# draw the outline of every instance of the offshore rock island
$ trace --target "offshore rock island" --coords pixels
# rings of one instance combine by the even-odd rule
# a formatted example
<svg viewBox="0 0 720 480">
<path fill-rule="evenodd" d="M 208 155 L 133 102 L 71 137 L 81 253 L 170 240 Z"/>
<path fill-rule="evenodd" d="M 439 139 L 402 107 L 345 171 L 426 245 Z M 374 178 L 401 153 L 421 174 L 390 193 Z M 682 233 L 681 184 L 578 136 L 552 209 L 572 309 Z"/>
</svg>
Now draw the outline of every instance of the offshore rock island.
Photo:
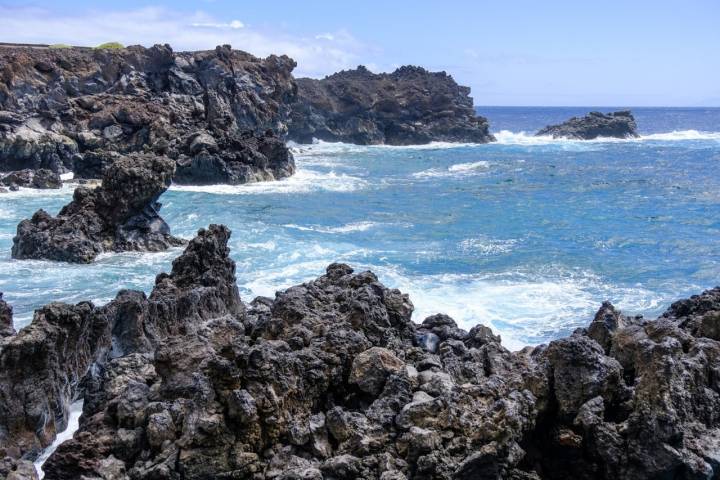
<svg viewBox="0 0 720 480">
<path fill-rule="evenodd" d="M 634 117 L 629 110 L 625 110 L 606 114 L 599 112 L 591 112 L 583 117 L 574 117 L 560 124 L 548 126 L 537 132 L 536 136 L 550 136 L 557 138 L 588 140 L 599 138 L 618 138 L 622 139 L 639 137 Z"/>
<path fill-rule="evenodd" d="M 716 452 L 720 422 L 720 288 L 675 303 L 656 321 L 624 316 L 607 302 L 588 326 L 563 339 L 513 353 L 504 348 L 490 329 L 481 325 L 464 332 L 448 315 L 432 315 L 418 325 L 409 320 L 414 308 L 408 295 L 383 286 L 372 272 L 355 273 L 348 265 L 332 264 L 319 279 L 246 303 L 240 300 L 227 244 L 229 229 L 213 225 L 197 234 L 167 274 L 158 275 L 152 294 L 123 290 L 107 305 L 53 303 L 37 311 L 30 326 L 0 341 L 0 448 L 6 457 L 0 468 L 4 475 L 30 471 L 27 460 L 48 444 L 67 421 L 69 402 L 84 399 L 80 429 L 51 456 L 44 467 L 47 479 L 92 478 L 143 479 L 172 478 L 305 479 L 412 479 L 711 478 L 720 465 Z M 0 314 L 6 323 L 12 311 L 0 301 Z"/>
</svg>

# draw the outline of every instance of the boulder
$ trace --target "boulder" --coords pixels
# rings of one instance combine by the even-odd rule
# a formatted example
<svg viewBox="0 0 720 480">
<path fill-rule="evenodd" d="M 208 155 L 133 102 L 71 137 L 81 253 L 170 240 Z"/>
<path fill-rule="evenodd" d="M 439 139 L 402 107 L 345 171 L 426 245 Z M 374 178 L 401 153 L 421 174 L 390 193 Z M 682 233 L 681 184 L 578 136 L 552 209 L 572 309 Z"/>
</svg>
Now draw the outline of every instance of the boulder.
<svg viewBox="0 0 720 480">
<path fill-rule="evenodd" d="M 183 241 L 171 235 L 168 226 L 158 214 L 160 205 L 157 201 L 160 195 L 169 187 L 175 166 L 173 161 L 164 157 L 134 154 L 118 159 L 105 173 L 102 185 L 94 189 L 80 187 L 75 190 L 73 201 L 64 207 L 57 216 L 53 217 L 43 210 L 37 211 L 31 219 L 24 220 L 18 225 L 17 234 L 13 239 L 12 256 L 18 259 L 43 259 L 81 263 L 91 263 L 98 254 L 107 251 L 160 251 L 175 246 L 182 245 Z"/>
<path fill-rule="evenodd" d="M 574 117 L 560 124 L 550 125 L 537 132 L 536 136 L 551 136 L 554 138 L 562 138 L 588 140 L 599 138 L 634 138 L 639 137 L 634 117 L 630 111 L 626 110 L 605 114 L 598 112 L 591 112 L 587 115 L 583 117 Z"/>
</svg>

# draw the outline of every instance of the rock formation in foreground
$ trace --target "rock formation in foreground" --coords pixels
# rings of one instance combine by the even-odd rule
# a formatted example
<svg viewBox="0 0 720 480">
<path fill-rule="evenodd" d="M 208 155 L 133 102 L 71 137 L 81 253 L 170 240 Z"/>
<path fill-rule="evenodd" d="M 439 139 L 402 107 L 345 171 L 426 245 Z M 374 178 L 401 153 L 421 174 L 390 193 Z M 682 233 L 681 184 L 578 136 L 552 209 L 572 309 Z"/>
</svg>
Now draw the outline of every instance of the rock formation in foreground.
<svg viewBox="0 0 720 480">
<path fill-rule="evenodd" d="M 142 154 L 132 154 L 118 159 L 105 170 L 102 185 L 94 189 L 82 186 L 75 190 L 72 202 L 65 206 L 57 216 L 53 217 L 43 210 L 39 210 L 29 219 L 23 220 L 18 226 L 16 235 L 13 240 L 12 257 L 19 259 L 45 259 L 81 263 L 91 263 L 99 253 L 110 251 L 161 251 L 173 246 L 182 245 L 183 241 L 171 235 L 169 227 L 159 214 L 158 198 L 169 187 L 175 168 L 175 163 L 166 157 Z"/>
<path fill-rule="evenodd" d="M 573 117 L 565 122 L 557 125 L 550 125 L 537 132 L 536 136 L 551 136 L 554 138 L 563 138 L 589 140 L 601 137 L 616 138 L 634 138 L 639 137 L 635 120 L 630 110 L 605 114 L 598 112 L 591 112 L 587 115 L 583 117 Z"/>
<path fill-rule="evenodd" d="M 489 132 L 487 119 L 476 115 L 468 87 L 459 86 L 452 77 L 443 72 L 430 72 L 420 67 L 404 66 L 391 73 L 375 74 L 361 66 L 354 70 L 342 71 L 319 80 L 303 78 L 297 80 L 298 90 L 297 100 L 292 106 L 291 119 L 288 138 L 300 143 L 310 143 L 315 139 L 334 142 L 345 142 L 366 145 L 377 144 L 400 145 L 425 144 L 436 141 L 486 143 L 495 139 Z"/>
<path fill-rule="evenodd" d="M 74 397 L 85 399 L 79 432 L 58 448 L 45 465 L 46 478 L 183 479 L 231 478 L 246 479 L 586 479 L 715 478 L 719 474 L 720 392 L 720 288 L 675 303 L 656 321 L 625 317 L 607 302 L 588 327 L 547 345 L 509 353 L 488 328 L 479 325 L 466 333 L 448 315 L 433 315 L 417 326 L 410 319 L 413 307 L 408 296 L 383 286 L 371 272 L 354 273 L 347 265 L 332 264 L 319 279 L 279 292 L 274 299 L 260 297 L 245 305 L 240 301 L 227 246 L 229 231 L 215 225 L 201 232 L 173 264 L 172 273 L 159 275 L 151 295 L 125 290 L 106 306 L 52 304 L 37 311 L 33 324 L 5 342 L 0 351 L 0 395 L 14 395 L 0 404 L 0 450 L 7 456 L 0 468 L 9 469 L 47 443 L 66 417 L 66 406 Z"/>
<path fill-rule="evenodd" d="M 78 178 L 100 178 L 118 156 L 135 152 L 149 152 L 170 157 L 178 163 L 178 180 L 184 183 L 205 182 L 241 183 L 286 177 L 294 172 L 294 160 L 283 143 L 291 100 L 295 98 L 296 86 L 291 74 L 296 62 L 285 56 L 270 56 L 263 60 L 225 45 L 210 51 L 174 52 L 168 45 L 149 48 L 135 46 L 117 50 L 72 48 L 62 49 L 0 48 L 0 171 L 46 168 L 58 173 L 73 170 Z"/>
</svg>

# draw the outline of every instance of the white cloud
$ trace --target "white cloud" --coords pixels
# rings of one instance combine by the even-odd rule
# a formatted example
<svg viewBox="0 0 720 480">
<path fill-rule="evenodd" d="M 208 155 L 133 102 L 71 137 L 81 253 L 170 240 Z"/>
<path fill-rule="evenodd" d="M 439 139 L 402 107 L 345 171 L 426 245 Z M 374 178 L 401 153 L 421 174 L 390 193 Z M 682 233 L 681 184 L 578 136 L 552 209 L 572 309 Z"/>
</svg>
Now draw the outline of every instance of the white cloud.
<svg viewBox="0 0 720 480">
<path fill-rule="evenodd" d="M 131 10 L 100 11 L 96 10 L 67 13 L 60 13 L 41 8 L 15 8 L 0 5 L 0 29 L 3 41 L 23 43 L 61 43 L 92 46 L 111 41 L 117 41 L 127 45 L 139 44 L 147 46 L 168 43 L 176 50 L 195 50 L 212 49 L 217 45 L 227 44 L 261 57 L 273 54 L 287 54 L 299 63 L 294 75 L 318 77 L 369 62 L 376 50 L 354 38 L 350 33 L 344 30 L 319 34 L 315 38 L 293 35 L 281 30 L 267 30 L 252 28 L 238 20 L 219 19 L 202 11 L 197 11 L 189 14 L 160 7 L 149 7 Z"/>
<path fill-rule="evenodd" d="M 246 27 L 241 21 L 237 20 L 233 20 L 228 23 L 195 23 L 191 24 L 192 27 L 201 28 L 214 28 L 223 29 L 227 28 L 234 29 L 240 29 Z"/>
</svg>

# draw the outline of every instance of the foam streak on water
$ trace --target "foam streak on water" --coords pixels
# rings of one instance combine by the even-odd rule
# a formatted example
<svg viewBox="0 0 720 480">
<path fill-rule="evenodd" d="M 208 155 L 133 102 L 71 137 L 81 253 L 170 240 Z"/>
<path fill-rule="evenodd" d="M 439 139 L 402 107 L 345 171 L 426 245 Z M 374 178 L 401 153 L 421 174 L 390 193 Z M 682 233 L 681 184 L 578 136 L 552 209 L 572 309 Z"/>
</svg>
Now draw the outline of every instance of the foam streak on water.
<svg viewBox="0 0 720 480">
<path fill-rule="evenodd" d="M 68 424 L 66 429 L 62 432 L 58 433 L 52 444 L 44 450 L 40 456 L 35 460 L 34 465 L 40 479 L 44 478 L 44 472 L 42 468 L 47 459 L 52 455 L 61 443 L 72 438 L 73 434 L 79 429 L 79 419 L 82 413 L 83 401 L 80 400 L 71 404 L 68 419 Z"/>
</svg>

